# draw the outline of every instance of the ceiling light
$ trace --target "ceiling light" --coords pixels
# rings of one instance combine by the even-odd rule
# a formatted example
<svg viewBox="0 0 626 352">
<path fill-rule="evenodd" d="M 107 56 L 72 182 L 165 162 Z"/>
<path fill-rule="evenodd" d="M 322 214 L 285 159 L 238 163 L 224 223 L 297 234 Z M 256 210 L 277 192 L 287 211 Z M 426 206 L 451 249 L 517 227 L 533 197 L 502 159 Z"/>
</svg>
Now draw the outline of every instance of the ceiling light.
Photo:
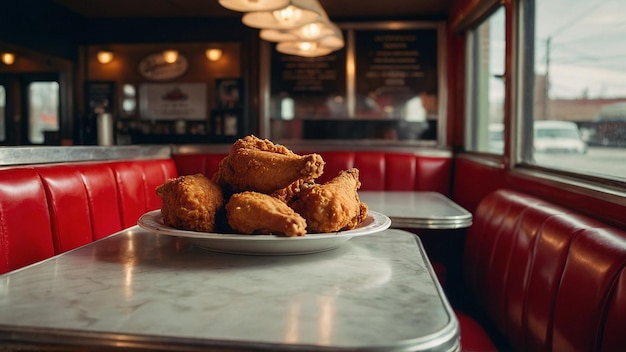
<svg viewBox="0 0 626 352">
<path fill-rule="evenodd" d="M 243 15 L 242 22 L 249 27 L 265 29 L 292 29 L 317 21 L 325 12 L 317 0 L 291 0 L 289 5 L 280 9 L 272 11 L 250 12 Z"/>
<path fill-rule="evenodd" d="M 165 62 L 170 63 L 175 63 L 178 57 L 178 51 L 176 50 L 167 50 L 163 52 L 163 55 Z"/>
<path fill-rule="evenodd" d="M 212 49 L 207 49 L 205 52 L 205 54 L 208 60 L 213 61 L 217 61 L 222 57 L 223 53 L 221 49 L 215 48 L 210 48 Z"/>
<path fill-rule="evenodd" d="M 289 5 L 290 0 L 219 0 L 219 3 L 224 7 L 231 10 L 242 12 L 265 11 L 271 11 L 285 7 Z"/>
<path fill-rule="evenodd" d="M 291 30 L 281 30 L 265 29 L 260 31 L 260 37 L 265 40 L 282 43 L 287 42 L 291 44 L 286 44 L 280 45 L 279 51 L 288 51 L 289 54 L 298 55 L 305 52 L 309 57 L 311 52 L 323 55 L 336 50 L 343 48 L 345 44 L 341 30 L 335 24 L 328 22 L 317 22 L 319 31 L 307 29 L 308 24 L 300 28 Z M 306 51 L 307 43 L 315 43 L 315 50 L 310 48 Z"/>
<path fill-rule="evenodd" d="M 259 34 L 260 38 L 267 41 L 273 42 L 296 41 L 299 39 L 297 35 L 291 31 L 280 30 L 274 29 L 262 29 Z"/>
<path fill-rule="evenodd" d="M 114 56 L 113 57 L 113 53 L 110 51 L 102 50 L 97 53 L 97 59 L 100 63 L 105 64 L 106 64 L 112 61 Z"/>
<path fill-rule="evenodd" d="M 2 62 L 6 65 L 11 65 L 14 63 L 15 59 L 15 54 L 6 52 L 8 53 L 2 53 L 1 58 Z"/>
<path fill-rule="evenodd" d="M 285 54 L 308 57 L 315 57 L 322 56 L 330 54 L 334 50 L 322 47 L 321 47 L 319 42 L 302 41 L 298 42 L 281 42 L 277 44 L 276 49 L 277 51 Z"/>
</svg>

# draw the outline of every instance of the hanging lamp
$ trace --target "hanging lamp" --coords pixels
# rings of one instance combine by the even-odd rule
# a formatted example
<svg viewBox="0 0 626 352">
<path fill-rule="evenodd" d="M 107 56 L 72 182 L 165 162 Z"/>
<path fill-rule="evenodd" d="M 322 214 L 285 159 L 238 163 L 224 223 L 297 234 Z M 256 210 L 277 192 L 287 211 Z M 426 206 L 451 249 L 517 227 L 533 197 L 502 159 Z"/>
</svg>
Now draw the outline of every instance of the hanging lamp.
<svg viewBox="0 0 626 352">
<path fill-rule="evenodd" d="M 219 0 L 220 5 L 228 9 L 241 12 L 262 11 L 272 11 L 278 9 L 283 8 L 289 5 L 290 1 L 288 0 Z"/>
<path fill-rule="evenodd" d="M 270 11 L 249 12 L 242 16 L 242 22 L 249 27 L 263 29 L 293 29 L 317 21 L 325 12 L 317 0 L 290 0 L 288 6 L 276 10 Z"/>
</svg>

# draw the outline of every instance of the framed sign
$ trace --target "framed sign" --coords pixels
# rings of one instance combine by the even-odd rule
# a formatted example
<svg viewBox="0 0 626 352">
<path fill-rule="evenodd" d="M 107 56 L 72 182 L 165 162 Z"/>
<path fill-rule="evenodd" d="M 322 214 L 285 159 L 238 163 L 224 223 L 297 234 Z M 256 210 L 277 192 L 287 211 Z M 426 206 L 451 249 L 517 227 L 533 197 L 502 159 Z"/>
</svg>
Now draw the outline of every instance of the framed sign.
<svg viewBox="0 0 626 352">
<path fill-rule="evenodd" d="M 176 79 L 186 73 L 189 65 L 187 59 L 184 55 L 179 54 L 175 62 L 171 63 L 166 62 L 163 53 L 156 53 L 147 56 L 140 61 L 138 69 L 140 74 L 145 78 L 156 81 L 164 81 Z"/>
<path fill-rule="evenodd" d="M 290 56 L 278 52 L 275 46 L 268 49 L 270 73 L 264 77 L 270 86 L 270 96 L 264 100 L 268 109 L 262 111 L 261 119 L 268 122 L 271 138 L 300 139 L 385 139 L 412 142 L 419 141 L 421 145 L 431 146 L 444 141 L 445 136 L 438 127 L 445 123 L 445 63 L 445 23 L 440 21 L 348 23 L 339 24 L 347 40 L 345 47 L 325 56 L 313 58 Z"/>
<path fill-rule="evenodd" d="M 356 74 L 356 108 L 355 115 L 360 116 L 377 116 L 401 118 L 412 118 L 403 115 L 407 110 L 407 103 L 412 99 L 418 97 L 420 101 L 431 96 L 436 96 L 438 91 L 438 33 L 436 28 L 423 28 L 421 29 L 393 30 L 376 29 L 372 30 L 361 30 L 355 32 L 355 42 Z"/>
<path fill-rule="evenodd" d="M 242 80 L 238 78 L 227 78 L 223 79 L 216 79 L 216 85 L 217 103 L 219 108 L 224 109 L 230 109 L 237 108 L 241 107 L 242 101 Z"/>
<path fill-rule="evenodd" d="M 208 118 L 207 103 L 207 85 L 203 83 L 184 83 L 170 84 L 149 83 L 140 85 L 139 94 L 141 120 L 204 120 Z"/>
<path fill-rule="evenodd" d="M 271 59 L 271 83 L 270 102 L 271 116 L 285 119 L 298 118 L 330 118 L 343 117 L 347 116 L 346 63 L 346 48 L 342 49 L 325 56 L 317 57 L 301 57 L 283 54 L 277 51 L 274 46 Z"/>
</svg>

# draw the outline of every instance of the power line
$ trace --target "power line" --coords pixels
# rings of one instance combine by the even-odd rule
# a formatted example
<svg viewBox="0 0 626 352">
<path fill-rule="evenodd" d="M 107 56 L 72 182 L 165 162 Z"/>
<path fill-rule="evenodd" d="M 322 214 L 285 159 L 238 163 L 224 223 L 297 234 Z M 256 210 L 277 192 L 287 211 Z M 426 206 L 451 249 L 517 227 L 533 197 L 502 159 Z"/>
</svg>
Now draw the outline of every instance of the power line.
<svg viewBox="0 0 626 352">
<path fill-rule="evenodd" d="M 579 16 L 575 17 L 568 22 L 567 22 L 560 27 L 551 34 L 550 37 L 554 37 L 561 32 L 562 32 L 571 26 L 575 24 L 583 18 L 587 16 L 592 12 L 600 8 L 600 6 L 611 0 L 600 0 L 599 2 L 595 4 L 587 10 L 582 12 Z"/>
</svg>

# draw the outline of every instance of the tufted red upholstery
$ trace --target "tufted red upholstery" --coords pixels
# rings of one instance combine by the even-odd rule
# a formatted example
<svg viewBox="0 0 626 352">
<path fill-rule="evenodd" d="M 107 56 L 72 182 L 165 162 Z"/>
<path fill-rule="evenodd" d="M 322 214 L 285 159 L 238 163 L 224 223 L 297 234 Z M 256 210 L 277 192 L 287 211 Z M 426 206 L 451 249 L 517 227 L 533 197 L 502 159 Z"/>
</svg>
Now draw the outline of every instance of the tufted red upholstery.
<svg viewBox="0 0 626 352">
<path fill-rule="evenodd" d="M 85 244 L 135 224 L 139 216 L 147 211 L 160 208 L 161 204 L 153 189 L 168 178 L 178 176 L 173 159 L 153 160 L 135 160 L 107 162 L 81 162 L 15 167 L 0 170 L 0 273 L 13 270 Z"/>
<path fill-rule="evenodd" d="M 32 168 L 21 168 L 14 170 L 0 170 L 0 273 L 14 270 L 54 255 L 54 247 L 51 230 L 46 193 L 42 182 L 37 172 Z"/>
<path fill-rule="evenodd" d="M 624 277 L 626 273 L 626 233 L 567 209 L 519 192 L 499 189 L 483 199 L 474 214 L 474 225 L 469 229 L 466 239 L 464 268 L 468 285 L 479 307 L 483 308 L 495 326 L 517 351 L 626 351 L 626 326 Z"/>
<path fill-rule="evenodd" d="M 450 195 L 450 186 L 452 158 L 445 156 L 428 156 L 392 151 L 321 151 L 316 153 L 321 155 L 325 162 L 324 173 L 317 182 L 326 182 L 343 170 L 356 166 L 360 171 L 361 190 L 368 191 L 384 190 L 429 191 L 435 191 L 446 195 Z M 217 169 L 220 161 L 225 157 L 226 153 L 196 153 L 192 154 L 172 154 L 180 175 L 200 173 L 211 177 Z M 307 154 L 311 151 L 298 151 L 299 154 Z"/>
<path fill-rule="evenodd" d="M 177 169 L 180 175 L 188 175 L 200 173 L 210 177 L 217 171 L 219 163 L 228 153 L 191 153 L 189 154 L 176 154 L 172 155 Z"/>
</svg>

